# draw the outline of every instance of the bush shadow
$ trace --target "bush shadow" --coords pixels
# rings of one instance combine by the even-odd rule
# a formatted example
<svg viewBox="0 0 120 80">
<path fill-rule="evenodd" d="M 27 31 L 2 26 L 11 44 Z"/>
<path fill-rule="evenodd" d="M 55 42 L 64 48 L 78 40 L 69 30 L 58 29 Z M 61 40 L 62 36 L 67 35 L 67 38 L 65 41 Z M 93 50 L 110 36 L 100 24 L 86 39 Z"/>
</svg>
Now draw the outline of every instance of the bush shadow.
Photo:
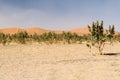
<svg viewBox="0 0 120 80">
<path fill-rule="evenodd" d="M 104 53 L 104 55 L 113 56 L 115 56 L 120 55 L 120 53 Z"/>
</svg>

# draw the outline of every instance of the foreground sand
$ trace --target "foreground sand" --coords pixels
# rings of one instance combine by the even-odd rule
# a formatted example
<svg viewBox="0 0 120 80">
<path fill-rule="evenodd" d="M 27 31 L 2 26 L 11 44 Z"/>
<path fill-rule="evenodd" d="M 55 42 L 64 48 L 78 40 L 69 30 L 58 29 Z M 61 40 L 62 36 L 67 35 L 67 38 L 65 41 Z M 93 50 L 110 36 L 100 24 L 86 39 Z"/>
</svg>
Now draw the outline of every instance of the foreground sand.
<svg viewBox="0 0 120 80">
<path fill-rule="evenodd" d="M 104 48 L 104 52 L 113 53 L 117 55 L 109 55 L 95 56 L 91 54 L 85 44 L 75 44 L 67 45 L 69 44 L 64 45 L 58 44 L 49 45 L 41 44 L 28 44 L 24 45 L 16 44 L 10 44 L 12 45 L 4 46 L 0 45 L 0 80 L 120 80 L 120 44 L 114 44 L 114 46 L 107 45 L 105 49 Z M 94 53 L 97 51 L 95 50 L 91 52 Z"/>
</svg>

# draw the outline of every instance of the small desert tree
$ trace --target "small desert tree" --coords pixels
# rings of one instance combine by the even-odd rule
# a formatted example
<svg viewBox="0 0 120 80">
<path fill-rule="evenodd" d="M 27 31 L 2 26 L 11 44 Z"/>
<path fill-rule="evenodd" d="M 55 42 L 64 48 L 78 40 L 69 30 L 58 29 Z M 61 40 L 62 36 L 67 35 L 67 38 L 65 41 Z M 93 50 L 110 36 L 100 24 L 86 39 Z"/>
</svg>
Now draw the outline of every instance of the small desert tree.
<svg viewBox="0 0 120 80">
<path fill-rule="evenodd" d="M 0 33 L 0 44 L 1 42 L 4 46 L 5 45 L 7 41 L 6 36 L 6 34 L 2 33 Z"/>
<path fill-rule="evenodd" d="M 103 21 L 101 21 L 100 25 L 98 21 L 94 22 L 93 22 L 91 28 L 89 25 L 88 27 L 91 34 L 90 33 L 91 40 L 89 41 L 90 43 L 86 45 L 90 48 L 92 47 L 92 46 L 97 48 L 98 49 L 98 53 L 99 55 L 103 55 L 103 50 L 105 43 L 107 40 L 107 38 L 111 39 L 108 41 L 112 41 L 112 39 L 114 36 L 115 31 L 114 30 L 114 26 L 111 27 L 110 25 L 108 32 L 104 32 L 105 28 L 104 30 L 103 23 Z"/>
<path fill-rule="evenodd" d="M 26 42 L 26 39 L 30 37 L 29 36 L 28 33 L 24 31 L 25 32 L 20 32 L 16 34 L 14 34 L 14 36 L 17 42 L 23 44 L 27 43 Z"/>
<path fill-rule="evenodd" d="M 110 26 L 112 25 L 109 25 L 109 30 L 108 31 L 110 32 L 106 32 L 109 34 L 107 36 L 109 41 L 112 43 L 113 39 L 114 39 L 115 29 L 114 25 Z"/>
</svg>

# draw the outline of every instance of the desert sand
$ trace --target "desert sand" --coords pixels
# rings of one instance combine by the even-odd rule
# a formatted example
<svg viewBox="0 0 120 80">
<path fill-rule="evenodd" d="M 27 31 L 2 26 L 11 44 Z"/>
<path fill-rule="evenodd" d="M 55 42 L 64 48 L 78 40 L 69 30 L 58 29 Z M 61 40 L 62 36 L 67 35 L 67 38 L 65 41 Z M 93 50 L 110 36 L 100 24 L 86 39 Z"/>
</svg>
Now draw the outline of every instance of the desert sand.
<svg viewBox="0 0 120 80">
<path fill-rule="evenodd" d="M 76 33 L 79 35 L 89 34 L 89 32 L 88 27 L 76 28 L 68 30 L 49 30 L 35 27 L 30 27 L 32 28 L 21 29 L 23 28 L 4 28 L 0 29 L 0 32 L 6 34 L 14 34 L 20 32 L 25 31 L 29 34 L 34 34 L 35 33 L 40 35 L 44 33 L 50 32 L 54 32 L 59 34 L 63 32 L 67 32 Z"/>
<path fill-rule="evenodd" d="M 68 32 L 75 33 L 80 34 L 78 35 L 83 35 L 90 34 L 88 27 L 80 27 L 82 28 L 77 28 L 69 30 L 68 31 Z"/>
<path fill-rule="evenodd" d="M 64 44 L 66 45 L 60 44 L 50 44 L 52 45 L 40 44 L 35 43 L 33 44 L 24 44 L 26 45 L 18 44 L 12 44 L 4 46 L 0 45 L 0 80 L 120 80 L 120 43 L 116 43 L 112 46 L 107 44 L 105 48 L 104 49 L 104 53 L 112 53 L 115 55 L 92 55 L 96 52 L 98 52 L 94 49 L 90 52 L 89 48 L 87 48 L 85 44 Z"/>
</svg>

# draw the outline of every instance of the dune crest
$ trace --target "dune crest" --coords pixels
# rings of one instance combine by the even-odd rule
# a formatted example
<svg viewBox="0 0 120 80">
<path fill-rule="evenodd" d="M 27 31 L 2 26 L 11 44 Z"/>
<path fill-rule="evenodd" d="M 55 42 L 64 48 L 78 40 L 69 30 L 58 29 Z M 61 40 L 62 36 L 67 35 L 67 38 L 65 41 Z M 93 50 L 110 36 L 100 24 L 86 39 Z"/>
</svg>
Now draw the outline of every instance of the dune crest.
<svg viewBox="0 0 120 80">
<path fill-rule="evenodd" d="M 18 28 L 2 28 L 4 29 L 0 29 L 0 32 L 6 34 L 13 34 L 24 31 L 24 29 Z"/>
<path fill-rule="evenodd" d="M 34 34 L 34 33 L 38 34 L 42 34 L 46 32 L 47 32 L 49 31 L 41 28 L 37 28 L 33 27 L 32 28 L 28 28 L 24 30 L 29 34 Z"/>
<path fill-rule="evenodd" d="M 83 35 L 90 34 L 88 27 L 82 27 L 76 28 L 69 30 L 49 30 L 35 27 L 30 27 L 32 28 L 21 29 L 23 28 L 4 28 L 0 29 L 0 32 L 6 34 L 14 34 L 20 32 L 25 31 L 29 34 L 34 34 L 35 33 L 39 35 L 44 34 L 42 33 L 54 32 L 58 34 L 62 34 L 60 33 L 65 32 L 77 33 L 79 35 Z M 117 32 L 115 32 L 115 34 L 120 34 Z M 106 30 L 105 31 L 106 33 Z"/>
<path fill-rule="evenodd" d="M 82 28 L 76 28 L 68 31 L 72 33 L 77 33 L 79 35 L 85 35 L 90 33 L 88 27 L 80 27 Z"/>
</svg>

